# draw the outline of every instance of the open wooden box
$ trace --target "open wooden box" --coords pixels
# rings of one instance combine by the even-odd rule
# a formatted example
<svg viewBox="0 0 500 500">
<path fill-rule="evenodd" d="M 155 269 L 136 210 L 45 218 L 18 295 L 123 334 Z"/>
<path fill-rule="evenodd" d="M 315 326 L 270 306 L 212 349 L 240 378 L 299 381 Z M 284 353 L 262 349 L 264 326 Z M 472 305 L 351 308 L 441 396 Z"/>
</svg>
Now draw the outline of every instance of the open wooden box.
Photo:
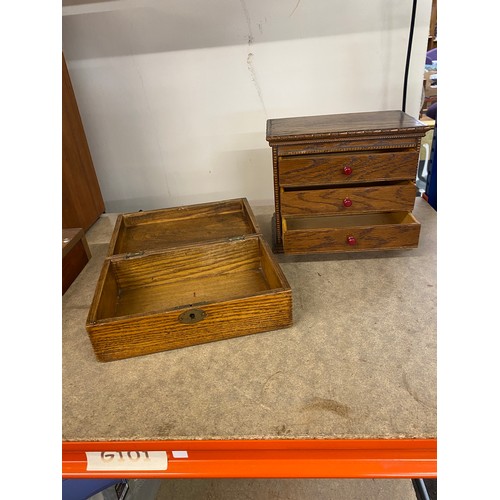
<svg viewBox="0 0 500 500">
<path fill-rule="evenodd" d="M 88 316 L 86 327 L 96 355 L 100 361 L 109 361 L 288 327 L 292 322 L 292 302 L 291 289 L 274 256 L 262 236 L 246 198 L 211 203 L 120 215 L 117 221 Z"/>
</svg>

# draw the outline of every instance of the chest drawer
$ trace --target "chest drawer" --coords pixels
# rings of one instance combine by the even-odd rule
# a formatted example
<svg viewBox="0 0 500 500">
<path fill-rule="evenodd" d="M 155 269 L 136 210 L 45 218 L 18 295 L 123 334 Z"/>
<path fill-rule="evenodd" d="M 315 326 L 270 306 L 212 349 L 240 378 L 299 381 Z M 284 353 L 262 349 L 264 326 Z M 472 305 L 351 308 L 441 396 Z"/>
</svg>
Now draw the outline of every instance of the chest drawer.
<svg viewBox="0 0 500 500">
<path fill-rule="evenodd" d="M 420 225 L 411 213 L 403 212 L 385 213 L 358 215 L 348 215 L 329 217 L 283 217 L 283 243 L 285 252 L 297 254 L 315 252 L 351 252 L 383 249 L 404 249 L 417 247 L 420 233 Z"/>
<path fill-rule="evenodd" d="M 279 159 L 279 181 L 281 186 L 286 187 L 324 185 L 329 184 L 341 184 L 366 182 L 391 181 L 410 179 L 415 179 L 419 155 L 417 151 L 399 151 L 385 153 L 377 152 L 353 154 L 334 154 L 310 155 L 283 157 Z"/>
<path fill-rule="evenodd" d="M 281 209 L 282 215 L 318 215 L 351 214 L 375 211 L 411 211 L 414 205 L 416 192 L 414 182 L 402 182 L 391 185 L 365 186 L 358 186 L 329 189 L 285 190 L 281 191 Z"/>
</svg>

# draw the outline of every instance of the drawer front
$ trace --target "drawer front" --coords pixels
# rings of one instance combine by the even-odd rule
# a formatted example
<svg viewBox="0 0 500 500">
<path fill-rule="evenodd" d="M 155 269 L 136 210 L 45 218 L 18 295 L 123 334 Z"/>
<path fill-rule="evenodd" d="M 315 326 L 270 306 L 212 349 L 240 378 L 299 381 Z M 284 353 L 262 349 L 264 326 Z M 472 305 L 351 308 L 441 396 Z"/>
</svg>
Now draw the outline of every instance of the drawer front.
<svg viewBox="0 0 500 500">
<path fill-rule="evenodd" d="M 340 139 L 329 141 L 308 141 L 293 143 L 275 145 L 278 156 L 283 156 L 309 154 L 317 154 L 337 152 L 357 151 L 361 152 L 369 150 L 380 151 L 391 149 L 407 149 L 412 148 L 416 150 L 418 149 L 419 142 L 421 134 L 417 137 L 398 137 L 384 136 L 369 138 L 361 138 L 357 139 L 349 138 L 344 140 Z"/>
<path fill-rule="evenodd" d="M 345 187 L 333 189 L 318 189 L 286 191 L 282 189 L 281 196 L 281 212 L 283 216 L 290 215 L 306 215 L 354 214 L 375 211 L 402 211 L 409 212 L 413 210 L 416 194 L 415 184 L 411 181 L 392 185 L 361 187 Z"/>
<path fill-rule="evenodd" d="M 298 254 L 311 253 L 350 252 L 377 250 L 414 248 L 418 246 L 420 230 L 420 225 L 411 213 L 395 213 L 349 216 L 302 218 L 283 218 L 283 244 L 285 253 L 294 253 Z"/>
<path fill-rule="evenodd" d="M 350 154 L 335 154 L 295 156 L 279 158 L 279 184 L 286 187 L 322 185 L 329 184 L 347 184 L 361 182 L 372 182 L 390 180 L 414 180 L 416 176 L 419 154 L 415 151 L 399 152 Z"/>
</svg>

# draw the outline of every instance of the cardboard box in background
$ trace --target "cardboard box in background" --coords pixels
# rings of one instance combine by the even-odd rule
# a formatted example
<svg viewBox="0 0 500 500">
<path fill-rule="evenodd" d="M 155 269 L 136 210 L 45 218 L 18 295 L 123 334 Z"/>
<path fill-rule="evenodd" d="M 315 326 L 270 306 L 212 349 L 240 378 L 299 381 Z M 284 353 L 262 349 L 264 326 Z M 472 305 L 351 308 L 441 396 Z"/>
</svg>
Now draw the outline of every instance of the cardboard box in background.
<svg viewBox="0 0 500 500">
<path fill-rule="evenodd" d="M 424 72 L 424 79 L 425 97 L 437 96 L 437 70 L 429 70 Z"/>
<path fill-rule="evenodd" d="M 437 101 L 437 70 L 426 70 L 424 74 L 423 87 L 423 94 L 422 105 L 420 115 L 425 115 L 426 110 L 433 104 Z"/>
</svg>

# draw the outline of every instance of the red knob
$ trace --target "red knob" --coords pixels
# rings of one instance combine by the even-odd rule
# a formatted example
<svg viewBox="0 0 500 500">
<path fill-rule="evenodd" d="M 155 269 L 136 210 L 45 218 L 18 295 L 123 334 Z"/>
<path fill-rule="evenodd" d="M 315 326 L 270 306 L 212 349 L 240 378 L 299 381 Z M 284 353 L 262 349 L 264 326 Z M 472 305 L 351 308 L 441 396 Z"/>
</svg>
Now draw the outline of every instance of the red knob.
<svg viewBox="0 0 500 500">
<path fill-rule="evenodd" d="M 356 245 L 356 238 L 353 236 L 347 236 L 347 243 L 352 246 Z"/>
<path fill-rule="evenodd" d="M 352 168 L 348 166 L 344 166 L 343 169 L 343 173 L 347 176 L 351 175 L 352 173 Z"/>
<path fill-rule="evenodd" d="M 352 201 L 347 197 L 343 200 L 343 206 L 346 207 L 350 207 L 352 205 Z"/>
</svg>

